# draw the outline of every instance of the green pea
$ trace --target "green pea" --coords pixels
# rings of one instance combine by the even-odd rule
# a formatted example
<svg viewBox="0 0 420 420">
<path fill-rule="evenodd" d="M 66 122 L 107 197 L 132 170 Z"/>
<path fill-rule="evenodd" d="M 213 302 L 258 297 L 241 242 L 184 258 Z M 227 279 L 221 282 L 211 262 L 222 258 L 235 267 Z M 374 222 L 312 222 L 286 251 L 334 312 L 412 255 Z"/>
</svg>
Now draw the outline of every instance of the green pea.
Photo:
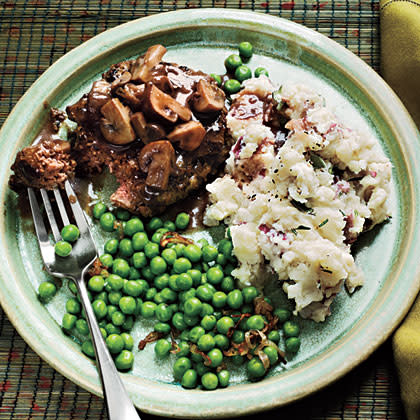
<svg viewBox="0 0 420 420">
<path fill-rule="evenodd" d="M 107 314 L 107 307 L 106 303 L 102 300 L 97 299 L 92 303 L 92 307 L 97 319 L 101 319 L 105 317 Z"/>
<path fill-rule="evenodd" d="M 146 291 L 145 298 L 146 300 L 150 300 L 150 301 L 154 299 L 157 293 L 157 289 L 153 287 L 154 288 L 150 288 Z"/>
<path fill-rule="evenodd" d="M 197 373 L 200 377 L 209 372 L 210 372 L 210 368 L 209 367 L 205 365 L 203 361 L 201 361 L 197 363 L 196 362 L 194 367 L 197 372 Z"/>
<path fill-rule="evenodd" d="M 223 254 L 219 253 L 216 258 L 216 264 L 221 265 L 219 266 L 223 266 L 227 263 L 227 259 Z"/>
<path fill-rule="evenodd" d="M 164 259 L 167 264 L 172 265 L 175 263 L 177 256 L 176 252 L 174 249 L 170 248 L 167 248 L 163 250 L 161 254 L 162 258 Z"/>
<path fill-rule="evenodd" d="M 203 301 L 208 302 L 212 300 L 214 292 L 213 291 L 209 286 L 208 284 L 203 284 L 198 287 L 197 290 L 196 294 L 199 299 Z"/>
<path fill-rule="evenodd" d="M 147 258 L 151 259 L 159 255 L 159 245 L 153 242 L 147 242 L 144 248 L 144 252 Z"/>
<path fill-rule="evenodd" d="M 111 232 L 115 230 L 115 223 L 116 219 L 114 215 L 110 212 L 106 212 L 101 215 L 99 220 L 101 226 L 103 230 L 107 232 Z"/>
<path fill-rule="evenodd" d="M 188 290 L 193 286 L 193 282 L 191 277 L 186 273 L 185 272 L 180 274 L 179 274 L 177 278 L 176 283 L 178 290 L 184 291 Z"/>
<path fill-rule="evenodd" d="M 141 315 L 145 318 L 152 318 L 155 314 L 156 309 L 157 307 L 156 303 L 149 301 L 144 301 L 141 307 Z"/>
<path fill-rule="evenodd" d="M 290 353 L 295 353 L 299 350 L 301 342 L 299 338 L 300 337 L 290 337 L 286 339 L 285 344 L 286 351 Z"/>
<path fill-rule="evenodd" d="M 70 313 L 65 313 L 62 320 L 62 327 L 64 330 L 68 330 L 68 331 L 74 328 L 75 325 L 77 320 L 76 316 Z"/>
<path fill-rule="evenodd" d="M 213 390 L 217 388 L 218 386 L 218 376 L 215 374 L 211 372 L 206 372 L 201 378 L 201 382 L 204 388 L 208 390 Z"/>
<path fill-rule="evenodd" d="M 153 300 L 157 305 L 164 303 L 166 303 L 164 298 L 162 296 L 161 292 L 157 292 L 154 297 Z"/>
<path fill-rule="evenodd" d="M 211 73 L 210 76 L 216 81 L 218 86 L 220 87 L 222 84 L 222 80 L 221 76 L 213 73 Z"/>
<path fill-rule="evenodd" d="M 183 255 L 192 262 L 196 262 L 200 261 L 202 256 L 202 252 L 200 247 L 194 244 L 188 244 L 183 250 Z"/>
<path fill-rule="evenodd" d="M 121 256 L 126 257 L 130 257 L 133 255 L 134 251 L 132 246 L 132 242 L 131 240 L 127 238 L 123 238 L 119 243 L 119 249 Z"/>
<path fill-rule="evenodd" d="M 223 354 L 219 348 L 214 348 L 208 352 L 207 355 L 210 360 L 211 360 L 211 364 L 210 366 L 214 368 L 219 366 L 223 361 Z"/>
<path fill-rule="evenodd" d="M 107 268 L 112 266 L 113 262 L 113 258 L 111 254 L 105 253 L 101 255 L 100 258 L 101 263 Z"/>
<path fill-rule="evenodd" d="M 220 387 L 226 387 L 229 385 L 230 375 L 229 371 L 225 369 L 222 370 L 218 372 L 217 373 L 218 382 Z"/>
<path fill-rule="evenodd" d="M 190 297 L 192 298 L 187 299 L 184 304 L 184 311 L 186 315 L 192 316 L 196 316 L 200 314 L 202 307 L 202 303 L 199 299 L 195 297 Z"/>
<path fill-rule="evenodd" d="M 252 73 L 251 69 L 248 66 L 242 65 L 238 67 L 237 67 L 235 71 L 235 78 L 240 82 L 242 82 L 248 79 L 252 78 Z"/>
<path fill-rule="evenodd" d="M 216 284 L 220 284 L 222 281 L 224 277 L 223 271 L 219 268 L 219 267 L 215 266 L 210 268 L 209 269 L 206 274 L 208 282 L 214 285 Z"/>
<path fill-rule="evenodd" d="M 169 275 L 166 273 L 163 274 L 154 278 L 154 286 L 158 289 L 163 289 L 167 287 L 169 282 Z"/>
<path fill-rule="evenodd" d="M 132 237 L 132 246 L 134 251 L 142 251 L 147 243 L 149 242 L 148 237 L 146 233 L 142 231 L 138 232 L 136 232 Z"/>
<path fill-rule="evenodd" d="M 72 250 L 72 245 L 68 242 L 61 240 L 57 242 L 56 243 L 54 247 L 55 253 L 55 254 L 61 257 L 66 257 L 70 255 Z"/>
<path fill-rule="evenodd" d="M 187 325 L 188 326 L 192 327 L 198 324 L 200 320 L 199 320 L 198 316 L 192 316 L 184 314 L 184 321 Z"/>
<path fill-rule="evenodd" d="M 126 349 L 124 349 L 118 355 L 115 359 L 115 364 L 117 369 L 121 371 L 125 371 L 131 369 L 133 365 L 134 361 L 134 357 L 132 352 Z"/>
<path fill-rule="evenodd" d="M 163 289 L 162 289 L 160 293 L 162 298 L 165 302 L 175 302 L 177 299 L 177 293 L 171 289 L 167 287 Z"/>
<path fill-rule="evenodd" d="M 229 333 L 230 328 L 233 328 L 235 324 L 231 317 L 225 316 L 223 316 L 218 320 L 216 325 L 217 329 L 217 331 L 221 334 L 227 335 L 228 331 Z"/>
<path fill-rule="evenodd" d="M 132 262 L 134 267 L 138 269 L 144 268 L 147 264 L 147 260 L 146 256 L 144 252 L 135 252 L 132 257 Z"/>
<path fill-rule="evenodd" d="M 205 315 L 202 319 L 200 324 L 204 329 L 208 331 L 213 329 L 216 325 L 217 321 L 216 317 L 213 315 Z"/>
<path fill-rule="evenodd" d="M 247 319 L 247 325 L 248 329 L 261 330 L 263 329 L 265 324 L 264 321 L 263 317 L 260 315 L 253 315 Z"/>
<path fill-rule="evenodd" d="M 300 329 L 298 325 L 294 322 L 290 321 L 286 321 L 283 325 L 283 330 L 284 332 L 286 337 L 296 337 L 299 335 L 300 331 Z"/>
<path fill-rule="evenodd" d="M 130 267 L 127 261 L 121 258 L 115 258 L 113 262 L 112 270 L 113 274 L 117 274 L 123 278 L 127 278 L 129 274 L 130 270 Z"/>
<path fill-rule="evenodd" d="M 158 275 L 162 274 L 166 271 L 167 267 L 167 265 L 165 261 L 162 257 L 158 256 L 154 256 L 150 262 L 150 267 L 153 274 Z"/>
<path fill-rule="evenodd" d="M 235 366 L 240 366 L 244 363 L 245 359 L 245 356 L 237 355 L 235 355 L 230 358 L 230 359 Z"/>
<path fill-rule="evenodd" d="M 202 257 L 204 261 L 204 262 L 208 262 L 215 261 L 217 257 L 218 253 L 218 251 L 216 247 L 211 245 L 204 245 L 202 249 Z"/>
<path fill-rule="evenodd" d="M 277 344 L 280 340 L 280 335 L 278 331 L 277 330 L 273 330 L 269 332 L 267 336 L 268 340 L 269 340 Z"/>
<path fill-rule="evenodd" d="M 193 269 L 188 270 L 187 273 L 191 278 L 193 282 L 193 286 L 197 287 L 200 283 L 201 285 L 201 275 L 202 275 L 201 271 L 198 270 L 193 268 Z"/>
<path fill-rule="evenodd" d="M 108 323 L 107 325 L 106 323 L 105 329 L 108 335 L 114 334 L 118 334 L 120 333 L 120 329 L 119 327 L 112 324 L 113 323 Z"/>
<path fill-rule="evenodd" d="M 157 306 L 157 307 L 155 311 L 156 318 L 160 321 L 162 322 L 166 322 L 170 320 L 171 319 L 173 314 L 171 309 L 170 309 L 166 303 L 162 303 Z"/>
<path fill-rule="evenodd" d="M 180 243 L 176 244 L 175 245 L 173 248 L 176 252 L 177 253 L 177 257 L 182 257 L 183 253 L 183 248 L 184 250 L 185 246 L 184 244 L 178 244 Z"/>
<path fill-rule="evenodd" d="M 246 41 L 244 41 L 240 43 L 238 47 L 239 53 L 242 57 L 249 58 L 252 56 L 253 52 L 253 48 L 252 44 Z"/>
<path fill-rule="evenodd" d="M 168 323 L 164 322 L 159 322 L 154 325 L 154 331 L 161 333 L 165 335 L 169 334 L 171 330 L 171 326 Z"/>
<path fill-rule="evenodd" d="M 175 221 L 176 228 L 182 230 L 186 229 L 190 221 L 190 217 L 187 213 L 183 212 L 177 215 Z"/>
<path fill-rule="evenodd" d="M 261 67 L 259 67 L 255 69 L 254 73 L 255 77 L 261 77 L 259 76 L 264 75 L 268 77 L 269 77 L 269 73 L 268 72 L 265 68 Z"/>
<path fill-rule="evenodd" d="M 169 287 L 174 291 L 178 291 L 178 288 L 176 283 L 178 275 L 176 274 L 170 276 L 168 282 Z"/>
<path fill-rule="evenodd" d="M 223 292 L 228 293 L 234 290 L 235 283 L 232 277 L 231 276 L 228 276 L 224 277 L 221 283 L 220 287 Z"/>
<path fill-rule="evenodd" d="M 181 381 L 184 374 L 187 370 L 191 369 L 192 365 L 190 360 L 186 357 L 179 357 L 176 361 L 173 366 L 173 371 L 174 377 L 177 381 Z"/>
<path fill-rule="evenodd" d="M 78 293 L 76 284 L 73 281 L 69 280 L 68 281 L 68 287 L 71 292 L 75 295 L 77 295 L 77 293 Z"/>
<path fill-rule="evenodd" d="M 217 291 L 219 292 L 214 293 L 212 299 L 212 305 L 216 308 L 223 308 L 226 304 L 227 299 L 227 295 L 223 292 L 221 291 Z"/>
<path fill-rule="evenodd" d="M 87 355 L 88 357 L 93 358 L 95 357 L 95 353 L 93 345 L 91 340 L 86 340 L 82 343 L 82 347 L 81 348 L 83 353 Z"/>
<path fill-rule="evenodd" d="M 186 341 L 183 340 L 178 343 L 178 350 L 176 354 L 176 356 L 177 358 L 184 357 L 188 356 L 190 352 L 190 344 Z"/>
<path fill-rule="evenodd" d="M 227 264 L 224 268 L 224 272 L 226 275 L 227 276 L 231 276 L 232 272 L 235 268 L 232 264 Z"/>
<path fill-rule="evenodd" d="M 119 306 L 122 312 L 122 313 L 127 314 L 129 315 L 134 313 L 136 309 L 136 300 L 131 296 L 124 296 L 120 299 L 119 304 Z"/>
<path fill-rule="evenodd" d="M 144 226 L 142 221 L 137 217 L 134 217 L 129 220 L 126 223 L 124 227 L 124 234 L 128 236 L 132 237 L 135 233 L 144 231 Z"/>
<path fill-rule="evenodd" d="M 176 231 L 176 226 L 174 222 L 168 220 L 163 223 L 163 227 L 169 231 L 173 232 Z"/>
<path fill-rule="evenodd" d="M 179 335 L 180 340 L 187 342 L 189 341 L 189 330 L 183 330 L 180 335 L 180 337 Z"/>
<path fill-rule="evenodd" d="M 107 210 L 107 209 L 106 205 L 100 202 L 99 202 L 95 204 L 92 211 L 94 218 L 99 219 Z"/>
<path fill-rule="evenodd" d="M 109 293 L 108 296 L 109 303 L 113 305 L 118 305 L 119 303 L 120 298 L 121 300 L 122 295 L 120 291 L 113 291 Z"/>
<path fill-rule="evenodd" d="M 151 231 L 155 231 L 163 226 L 163 224 L 162 220 L 158 217 L 153 217 L 149 222 L 147 225 L 147 228 Z"/>
<path fill-rule="evenodd" d="M 270 365 L 271 365 L 275 364 L 278 360 L 278 352 L 276 348 L 272 346 L 268 346 L 263 349 L 264 352 L 268 357 L 270 361 Z"/>
<path fill-rule="evenodd" d="M 235 330 L 232 335 L 231 339 L 233 343 L 238 344 L 242 343 L 245 339 L 245 335 L 243 331 L 239 330 Z"/>
<path fill-rule="evenodd" d="M 171 343 L 165 339 L 159 339 L 156 343 L 154 350 L 155 352 L 156 357 L 160 359 L 167 357 L 172 347 Z"/>
<path fill-rule="evenodd" d="M 110 334 L 106 339 L 106 343 L 110 353 L 115 354 L 120 353 L 124 348 L 124 341 L 122 337 L 120 335 L 116 334 Z"/>
<path fill-rule="evenodd" d="M 173 314 L 172 319 L 172 323 L 175 328 L 180 331 L 183 331 L 187 329 L 187 325 L 184 320 L 184 316 L 181 312 L 177 312 Z"/>
<path fill-rule="evenodd" d="M 227 70 L 232 72 L 238 67 L 241 65 L 242 65 L 242 61 L 239 55 L 235 54 L 231 54 L 226 58 L 224 63 Z"/>
<path fill-rule="evenodd" d="M 65 226 L 64 226 L 61 231 L 61 236 L 64 241 L 70 242 L 74 242 L 79 238 L 80 234 L 80 232 L 77 226 L 73 224 L 69 224 Z"/>
<path fill-rule="evenodd" d="M 198 339 L 197 344 L 199 350 L 207 352 L 215 347 L 215 341 L 213 337 L 209 334 L 204 334 Z"/>
<path fill-rule="evenodd" d="M 82 319 L 78 319 L 75 326 L 78 333 L 82 335 L 86 335 L 89 334 L 89 328 L 87 323 L 86 320 Z"/>
<path fill-rule="evenodd" d="M 41 301 L 46 302 L 53 298 L 54 297 L 57 291 L 57 287 L 56 286 L 53 282 L 45 281 L 40 284 L 38 288 L 38 292 L 39 298 Z"/>
<path fill-rule="evenodd" d="M 88 289 L 92 291 L 93 292 L 99 293 L 100 292 L 104 289 L 105 283 L 105 281 L 103 277 L 98 275 L 94 275 L 96 276 L 91 277 L 88 282 Z"/>
<path fill-rule="evenodd" d="M 254 299 L 258 296 L 258 290 L 253 286 L 247 286 L 249 287 L 245 287 L 242 291 L 242 293 L 245 303 L 252 303 Z"/>
<path fill-rule="evenodd" d="M 200 316 L 204 318 L 207 315 L 213 315 L 214 311 L 214 309 L 211 305 L 207 303 L 203 303 L 202 306 L 201 313 L 200 311 Z"/>
<path fill-rule="evenodd" d="M 186 272 L 192 268 L 192 266 L 191 262 L 187 259 L 183 257 L 176 259 L 173 266 L 175 273 L 179 273 L 178 274 Z"/>
<path fill-rule="evenodd" d="M 197 372 L 193 369 L 188 369 L 183 375 L 182 377 L 181 384 L 184 388 L 192 389 L 196 387 L 198 378 Z"/>
<path fill-rule="evenodd" d="M 202 336 L 205 334 L 205 330 L 200 326 L 196 326 L 192 328 L 189 334 L 189 340 L 194 343 L 197 343 L 201 336 Z"/>
<path fill-rule="evenodd" d="M 151 281 L 153 280 L 155 276 L 154 275 L 150 268 L 151 267 L 146 266 L 141 269 L 141 274 L 146 280 Z"/>
<path fill-rule="evenodd" d="M 220 334 L 216 334 L 214 338 L 215 342 L 215 345 L 222 350 L 226 350 L 229 348 L 230 344 L 229 339 L 225 336 L 227 335 Z"/>
<path fill-rule="evenodd" d="M 116 326 L 122 326 L 124 323 L 126 319 L 126 318 L 125 314 L 117 310 L 112 314 L 111 319 L 112 323 Z"/>
<path fill-rule="evenodd" d="M 233 309 L 238 309 L 242 306 L 243 302 L 243 297 L 241 291 L 237 289 L 236 289 L 228 293 L 227 300 L 227 304 Z"/>
<path fill-rule="evenodd" d="M 118 311 L 118 307 L 114 305 L 108 305 L 107 310 L 107 318 L 110 320 L 112 320 L 112 314 L 117 311 Z"/>
<path fill-rule="evenodd" d="M 234 79 L 229 79 L 224 83 L 223 87 L 227 94 L 234 94 L 240 91 L 241 87 L 241 83 L 238 80 Z"/>
<path fill-rule="evenodd" d="M 289 310 L 280 308 L 276 308 L 273 312 L 273 315 L 278 317 L 280 323 L 285 323 L 286 321 L 290 319 L 291 313 Z"/>
<path fill-rule="evenodd" d="M 260 378 L 265 375 L 266 371 L 266 370 L 263 364 L 259 358 L 254 357 L 248 362 L 246 367 L 248 375 L 248 376 L 251 380 L 254 379 Z"/>
<path fill-rule="evenodd" d="M 159 245 L 164 233 L 166 233 L 159 230 L 152 235 L 151 241 Z"/>
<path fill-rule="evenodd" d="M 136 280 L 140 279 L 141 275 L 140 271 L 134 267 L 132 266 L 130 266 L 130 269 L 128 277 L 129 280 Z"/>
</svg>

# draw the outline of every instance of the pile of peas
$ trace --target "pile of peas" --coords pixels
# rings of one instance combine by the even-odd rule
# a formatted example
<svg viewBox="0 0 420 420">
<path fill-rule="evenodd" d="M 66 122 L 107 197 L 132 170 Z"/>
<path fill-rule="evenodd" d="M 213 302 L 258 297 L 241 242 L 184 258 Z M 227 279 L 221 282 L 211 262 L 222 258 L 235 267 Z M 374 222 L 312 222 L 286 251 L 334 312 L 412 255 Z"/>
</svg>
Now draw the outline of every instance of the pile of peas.
<svg viewBox="0 0 420 420">
<path fill-rule="evenodd" d="M 210 75 L 215 79 L 219 86 L 223 88 L 227 94 L 234 94 L 240 91 L 242 82 L 248 79 L 252 78 L 252 72 L 250 68 L 243 63 L 249 61 L 253 54 L 253 47 L 251 43 L 245 41 L 238 44 L 238 50 L 239 54 L 232 54 L 227 57 L 224 63 L 227 73 L 231 77 L 223 83 L 222 77 L 213 73 Z M 254 76 L 258 77 L 262 75 L 269 76 L 268 71 L 263 67 L 257 67 L 254 71 Z"/>
<path fill-rule="evenodd" d="M 133 351 L 134 343 L 130 331 L 137 316 L 156 320 L 153 333 L 157 339 L 154 349 L 156 358 L 163 359 L 174 353 L 176 358 L 173 368 L 174 378 L 186 388 L 195 388 L 201 383 L 202 388 L 210 390 L 228 385 L 230 376 L 226 363 L 228 358 L 235 366 L 246 362 L 246 371 L 251 380 L 259 379 L 266 374 L 266 369 L 259 357 L 254 356 L 250 359 L 239 355 L 227 357 L 222 352 L 244 341 L 246 331 L 263 329 L 268 320 L 263 316 L 255 313 L 253 303 L 259 294 L 255 287 L 247 287 L 241 290 L 237 289 L 231 274 L 236 265 L 232 243 L 229 237 L 220 241 L 217 246 L 210 245 L 205 239 L 187 244 L 173 242 L 161 247 L 162 236 L 167 232 L 173 232 L 185 230 L 189 223 L 189 214 L 179 213 L 174 221 L 163 221 L 157 217 L 150 219 L 146 225 L 137 217 L 132 217 L 129 212 L 119 209 L 111 213 L 103 203 L 97 203 L 93 208 L 93 214 L 105 232 L 120 231 L 120 238 L 109 239 L 104 246 L 104 252 L 99 258 L 105 269 L 101 275 L 93 275 L 88 282 L 89 296 L 103 336 L 119 370 L 126 371 L 132 367 L 134 359 Z M 67 301 L 62 326 L 67 333 L 76 332 L 83 338 L 82 351 L 90 357 L 94 358 L 94 351 L 85 319 L 75 286 L 70 282 L 69 287 L 75 296 Z M 289 319 L 291 315 L 288 310 L 277 308 L 273 314 L 278 317 L 285 339 L 286 352 L 296 353 L 300 345 L 298 325 Z M 278 349 L 269 345 L 264 350 L 272 366 L 279 361 Z M 278 329 L 269 332 L 267 338 L 277 345 L 281 339 Z M 250 314 L 231 335 L 232 330 L 242 313 Z M 178 334 L 174 345 L 174 330 Z"/>
</svg>

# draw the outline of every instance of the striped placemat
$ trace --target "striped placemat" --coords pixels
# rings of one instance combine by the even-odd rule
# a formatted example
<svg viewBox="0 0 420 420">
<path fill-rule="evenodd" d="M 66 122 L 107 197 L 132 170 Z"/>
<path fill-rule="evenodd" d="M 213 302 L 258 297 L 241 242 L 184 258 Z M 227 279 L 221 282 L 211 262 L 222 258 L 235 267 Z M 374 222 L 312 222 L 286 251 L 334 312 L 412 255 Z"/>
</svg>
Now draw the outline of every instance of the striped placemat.
<svg viewBox="0 0 420 420">
<path fill-rule="evenodd" d="M 314 1 L 298 0 L 294 1 L 210 0 L 99 0 L 95 1 L 65 0 L 6 0 L 0 2 L 0 123 L 2 124 L 15 103 L 45 69 L 65 53 L 100 32 L 133 19 L 166 11 L 188 8 L 211 7 L 239 8 L 267 13 L 289 19 L 317 30 L 342 44 L 358 55 L 377 71 L 379 67 L 379 1 L 338 0 Z M 0 419 L 106 419 L 103 401 L 78 387 L 53 370 L 30 349 L 17 333 L 0 308 Z M 386 342 L 374 355 L 344 378 L 328 388 L 304 400 L 265 415 L 267 419 L 281 418 L 294 420 L 317 419 L 404 419 L 396 376 L 393 369 L 390 343 Z M 142 419 L 157 419 L 149 415 L 142 415 Z"/>
</svg>

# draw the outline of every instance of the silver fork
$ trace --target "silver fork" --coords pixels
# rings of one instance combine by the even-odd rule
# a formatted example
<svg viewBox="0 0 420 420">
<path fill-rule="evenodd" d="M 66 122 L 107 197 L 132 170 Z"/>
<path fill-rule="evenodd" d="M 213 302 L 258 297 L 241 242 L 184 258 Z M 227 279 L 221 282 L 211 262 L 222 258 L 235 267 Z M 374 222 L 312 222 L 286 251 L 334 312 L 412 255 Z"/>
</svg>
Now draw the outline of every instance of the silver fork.
<svg viewBox="0 0 420 420">
<path fill-rule="evenodd" d="M 80 237 L 75 243 L 70 256 L 64 258 L 56 255 L 47 232 L 34 190 L 28 187 L 28 192 L 35 228 L 39 243 L 41 254 L 47 271 L 55 277 L 72 279 L 76 284 L 87 319 L 93 344 L 95 349 L 96 359 L 108 412 L 109 420 L 141 420 L 126 391 L 103 338 L 90 303 L 84 277 L 86 273 L 97 257 L 97 252 L 86 218 L 69 181 L 65 181 L 65 190 L 77 225 L 80 231 Z M 41 195 L 54 239 L 58 241 L 61 237 L 54 213 L 46 190 L 41 189 Z M 70 223 L 60 190 L 56 188 L 53 192 L 63 224 L 66 225 Z"/>
</svg>

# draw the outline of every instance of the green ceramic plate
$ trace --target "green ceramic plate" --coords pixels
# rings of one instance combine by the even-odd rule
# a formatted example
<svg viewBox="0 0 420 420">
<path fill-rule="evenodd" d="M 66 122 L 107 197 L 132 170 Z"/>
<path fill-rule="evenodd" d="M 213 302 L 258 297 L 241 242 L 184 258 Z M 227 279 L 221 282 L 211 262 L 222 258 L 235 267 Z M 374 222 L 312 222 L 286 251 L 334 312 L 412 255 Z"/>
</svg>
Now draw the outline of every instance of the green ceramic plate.
<svg viewBox="0 0 420 420">
<path fill-rule="evenodd" d="M 256 52 L 249 66 L 254 68 L 261 65 L 268 69 L 273 80 L 279 84 L 289 79 L 305 82 L 323 93 L 328 103 L 347 124 L 369 130 L 377 137 L 393 164 L 392 220 L 364 236 L 356 249 L 357 261 L 366 275 L 366 285 L 350 297 L 344 290 L 332 307 L 333 314 L 324 324 L 302 321 L 302 348 L 295 358 L 290 359 L 286 367 L 279 366 L 260 383 L 247 383 L 241 371 L 233 372 L 233 385 L 226 389 L 209 392 L 185 390 L 172 382 L 170 363 L 159 364 L 153 360 L 153 345 L 137 355 L 133 372 L 122 376 L 136 405 L 144 411 L 171 417 L 208 418 L 242 415 L 279 406 L 300 398 L 334 381 L 363 360 L 388 337 L 407 311 L 418 291 L 420 282 L 418 258 L 420 251 L 419 227 L 420 169 L 414 158 L 420 155 L 418 132 L 399 100 L 377 74 L 353 54 L 320 34 L 288 21 L 260 14 L 222 9 L 203 9 L 167 13 L 127 23 L 97 36 L 67 54 L 51 67 L 28 91 L 16 106 L 4 125 L 0 135 L 1 211 L 3 215 L 0 228 L 2 256 L 0 287 L 0 300 L 11 321 L 32 348 L 62 374 L 93 393 L 102 394 L 95 365 L 81 354 L 78 344 L 61 332 L 59 325 L 68 291 L 63 287 L 57 297 L 46 307 L 39 303 L 36 296 L 37 285 L 45 278 L 30 218 L 21 214 L 17 197 L 6 187 L 11 165 L 18 150 L 31 143 L 44 121 L 50 106 L 63 107 L 88 90 L 91 82 L 113 63 L 143 53 L 151 44 L 160 43 L 168 47 L 167 59 L 209 72 L 223 73 L 223 60 L 241 40 L 253 42 Z M 142 336 L 150 325 L 137 324 L 134 333 L 136 340 Z"/>
</svg>

